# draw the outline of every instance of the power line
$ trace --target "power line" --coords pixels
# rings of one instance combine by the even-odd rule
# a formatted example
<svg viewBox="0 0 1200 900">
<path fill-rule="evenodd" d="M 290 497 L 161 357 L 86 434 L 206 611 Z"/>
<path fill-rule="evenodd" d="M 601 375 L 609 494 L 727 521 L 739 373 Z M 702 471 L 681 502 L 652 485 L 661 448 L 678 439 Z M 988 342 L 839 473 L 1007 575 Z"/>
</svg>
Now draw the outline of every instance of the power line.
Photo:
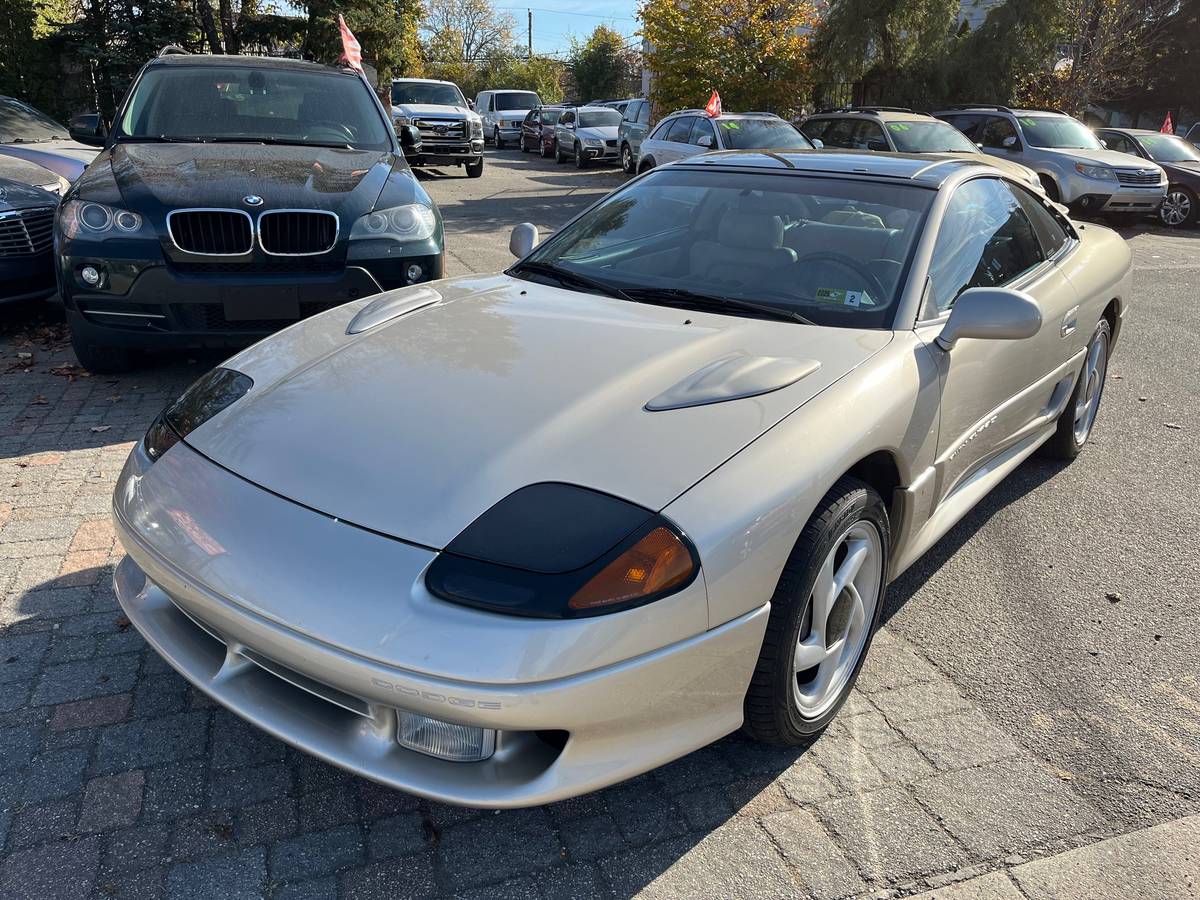
<svg viewBox="0 0 1200 900">
<path fill-rule="evenodd" d="M 524 6 L 512 7 L 498 6 L 494 9 L 506 11 L 514 11 L 531 10 L 536 12 L 560 15 L 572 17 L 585 17 L 616 21 L 640 22 L 638 18 L 588 13 Z"/>
</svg>

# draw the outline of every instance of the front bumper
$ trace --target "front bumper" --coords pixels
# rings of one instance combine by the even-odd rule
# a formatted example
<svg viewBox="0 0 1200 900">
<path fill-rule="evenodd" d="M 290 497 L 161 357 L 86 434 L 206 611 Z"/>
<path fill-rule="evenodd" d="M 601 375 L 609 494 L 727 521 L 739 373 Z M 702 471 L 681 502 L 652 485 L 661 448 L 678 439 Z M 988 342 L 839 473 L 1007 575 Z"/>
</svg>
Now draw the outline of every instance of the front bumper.
<svg viewBox="0 0 1200 900">
<path fill-rule="evenodd" d="M 616 141 L 606 142 L 605 147 L 598 147 L 583 145 L 584 153 L 588 160 L 596 162 L 620 162 L 620 154 Z"/>
<path fill-rule="evenodd" d="M 245 483 L 179 444 L 151 466 L 138 445 L 118 483 L 114 504 L 115 527 L 128 554 L 114 575 L 116 594 L 127 616 L 161 656 L 199 689 L 264 730 L 326 761 L 393 787 L 443 802 L 480 807 L 519 807 L 560 800 L 632 777 L 710 743 L 741 726 L 743 697 L 759 652 L 769 610 L 766 605 L 717 628 L 594 666 L 600 647 L 624 646 L 656 627 L 654 603 L 641 616 L 530 622 L 445 604 L 423 591 L 423 571 L 434 552 L 377 536 L 308 510 Z M 396 742 L 397 709 L 498 731 L 496 754 L 483 762 L 451 763 L 404 748 Z M 318 627 L 324 621 L 355 619 L 373 639 L 360 647 L 348 646 L 346 629 Z M 398 665 L 381 658 L 389 641 L 426 666 Z M 388 579 L 394 610 L 372 601 L 373 577 Z M 259 603 L 288 591 L 284 621 L 279 606 Z M 252 579 L 235 588 L 229 573 L 240 570 Z M 703 586 L 693 593 L 682 602 L 703 603 Z M 189 491 L 196 492 L 184 510 L 176 503 Z M 585 628 L 605 636 L 590 642 Z"/>
<path fill-rule="evenodd" d="M 4 303 L 43 298 L 54 293 L 56 286 L 52 253 L 48 251 L 40 254 L 27 256 L 0 258 L 0 304 Z"/>
<path fill-rule="evenodd" d="M 449 165 L 472 164 L 483 158 L 484 144 L 482 138 L 465 142 L 439 143 L 431 138 L 423 137 L 420 152 L 406 157 L 410 165 L 422 166 L 429 165 Z"/>
<path fill-rule="evenodd" d="M 1144 215 L 1154 213 L 1159 207 L 1165 197 L 1167 185 L 1140 187 L 1114 186 L 1110 188 L 1098 189 L 1097 185 L 1105 186 L 1103 182 L 1090 181 L 1085 183 L 1080 179 L 1072 200 L 1067 204 L 1073 213 L 1082 214 L 1109 213 L 1124 213 Z"/>
</svg>

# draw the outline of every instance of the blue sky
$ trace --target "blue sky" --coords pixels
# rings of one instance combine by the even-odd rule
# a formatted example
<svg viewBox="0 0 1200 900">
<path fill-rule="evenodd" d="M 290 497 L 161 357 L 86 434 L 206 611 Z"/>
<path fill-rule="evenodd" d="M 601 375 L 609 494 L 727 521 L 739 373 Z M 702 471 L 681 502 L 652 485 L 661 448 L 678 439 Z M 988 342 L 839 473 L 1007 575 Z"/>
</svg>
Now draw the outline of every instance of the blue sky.
<svg viewBox="0 0 1200 900">
<path fill-rule="evenodd" d="M 583 40 L 599 24 L 604 24 L 632 38 L 638 27 L 636 19 L 637 0 L 529 0 L 529 5 L 521 5 L 518 0 L 493 0 L 493 6 L 512 15 L 517 23 L 517 32 L 523 44 L 526 34 L 527 21 L 526 10 L 533 9 L 533 47 L 535 52 L 549 54 L 567 50 L 571 35 Z"/>
</svg>

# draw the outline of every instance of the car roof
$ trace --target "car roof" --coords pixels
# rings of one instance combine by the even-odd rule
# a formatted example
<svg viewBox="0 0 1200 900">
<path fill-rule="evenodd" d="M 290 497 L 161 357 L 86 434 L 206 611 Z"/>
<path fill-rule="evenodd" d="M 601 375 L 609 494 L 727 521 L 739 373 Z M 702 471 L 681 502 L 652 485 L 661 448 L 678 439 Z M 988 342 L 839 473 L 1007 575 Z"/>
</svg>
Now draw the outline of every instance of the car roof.
<svg viewBox="0 0 1200 900">
<path fill-rule="evenodd" d="M 583 105 L 585 106 L 570 107 L 566 107 L 574 110 L 578 112 L 585 111 L 604 111 L 611 110 L 612 107 L 604 105 Z"/>
<path fill-rule="evenodd" d="M 392 83 L 418 83 L 439 84 L 456 86 L 454 82 L 445 80 L 420 78 L 402 77 L 397 77 L 392 79 Z"/>
<path fill-rule="evenodd" d="M 809 151 L 779 150 L 740 150 L 712 152 L 688 158 L 671 164 L 670 168 L 693 168 L 754 169 L 826 175 L 843 175 L 891 181 L 903 181 L 922 187 L 936 189 L 953 173 L 964 168 L 993 168 L 982 158 L 935 158 L 925 155 L 825 149 Z"/>
<path fill-rule="evenodd" d="M 808 118 L 835 118 L 839 117 L 866 118 L 887 122 L 894 121 L 939 121 L 931 114 L 906 109 L 861 107 L 862 108 L 848 108 L 829 110 L 821 110 Z"/>
<path fill-rule="evenodd" d="M 774 113 L 759 111 L 733 112 L 724 112 L 718 116 L 708 116 L 703 108 L 677 110 L 663 117 L 665 119 L 681 116 L 700 116 L 719 120 L 726 119 L 758 118 L 779 119 L 780 117 Z"/>
<path fill-rule="evenodd" d="M 296 59 L 272 57 L 235 55 L 172 53 L 151 59 L 147 67 L 178 66 L 188 67 L 207 66 L 232 66 L 330 72 L 356 74 L 355 70 L 342 66 L 334 66 Z"/>
<path fill-rule="evenodd" d="M 1113 131 L 1136 135 L 1151 135 L 1162 134 L 1158 130 L 1152 129 L 1135 128 L 1119 126 L 1097 126 L 1094 130 L 1101 131 Z"/>
</svg>

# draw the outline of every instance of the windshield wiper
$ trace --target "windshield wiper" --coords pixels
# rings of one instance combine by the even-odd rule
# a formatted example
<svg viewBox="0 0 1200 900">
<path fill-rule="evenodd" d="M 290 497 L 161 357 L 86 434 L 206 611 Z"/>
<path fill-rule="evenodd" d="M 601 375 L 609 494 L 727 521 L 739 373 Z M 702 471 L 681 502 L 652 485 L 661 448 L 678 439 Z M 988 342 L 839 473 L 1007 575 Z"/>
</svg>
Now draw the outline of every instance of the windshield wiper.
<svg viewBox="0 0 1200 900">
<path fill-rule="evenodd" d="M 184 136 L 160 135 L 131 135 L 123 134 L 116 136 L 115 141 L 119 143 L 129 142 L 134 143 L 204 143 L 209 142 L 209 138 Z"/>
<path fill-rule="evenodd" d="M 526 272 L 543 275 L 554 279 L 565 285 L 571 284 L 613 297 L 629 301 L 634 300 L 626 291 L 601 280 L 585 275 L 548 263 L 535 261 L 520 262 L 510 271 L 517 272 Z"/>
<path fill-rule="evenodd" d="M 342 142 L 307 141 L 268 136 L 251 137 L 247 136 L 233 136 L 216 138 L 214 142 L 227 143 L 255 143 L 267 145 L 304 146 L 323 147 L 342 149 L 354 149 L 350 144 Z"/>
<path fill-rule="evenodd" d="M 677 306 L 724 312 L 734 310 L 753 313 L 771 318 L 811 325 L 816 324 L 794 311 L 775 306 L 742 299 L 711 295 L 678 288 L 632 288 L 625 291 L 628 297 L 636 301 L 671 306 Z"/>
</svg>

